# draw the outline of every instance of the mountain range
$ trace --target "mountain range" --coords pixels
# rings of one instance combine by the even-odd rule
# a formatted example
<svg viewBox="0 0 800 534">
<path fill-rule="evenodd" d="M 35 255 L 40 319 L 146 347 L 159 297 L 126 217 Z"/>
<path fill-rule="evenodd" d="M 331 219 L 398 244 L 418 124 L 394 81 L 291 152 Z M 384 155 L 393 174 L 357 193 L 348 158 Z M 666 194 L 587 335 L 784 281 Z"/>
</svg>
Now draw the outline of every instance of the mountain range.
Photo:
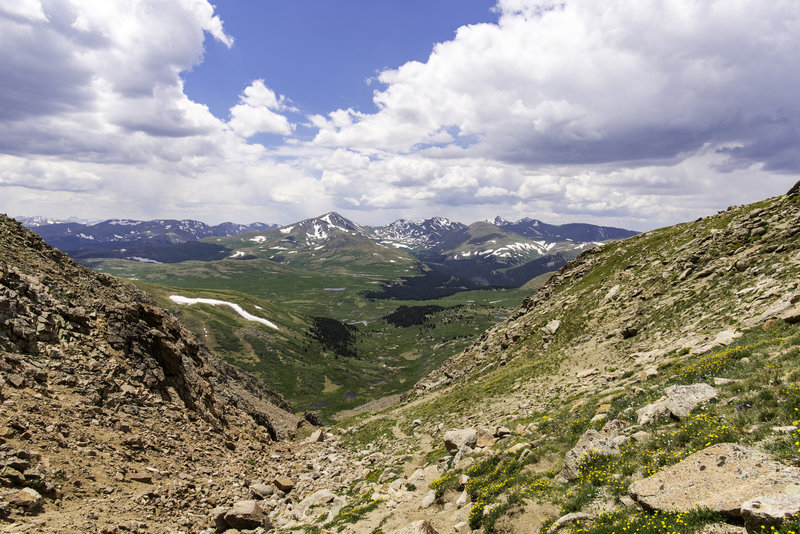
<svg viewBox="0 0 800 534">
<path fill-rule="evenodd" d="M 286 264 L 331 263 L 356 261 L 372 263 L 389 262 L 414 263 L 414 272 L 406 279 L 392 281 L 372 296 L 407 298 L 432 298 L 467 289 L 486 287 L 518 287 L 535 277 L 555 270 L 584 250 L 604 241 L 629 237 L 637 233 L 629 230 L 586 224 L 550 225 L 535 219 L 524 218 L 512 223 L 500 217 L 467 225 L 440 217 L 416 220 L 400 219 L 386 226 L 362 226 L 333 211 L 323 215 L 280 227 L 263 223 L 245 225 L 229 223 L 212 226 L 193 220 L 161 220 L 145 221 L 114 219 L 92 224 L 76 222 L 58 222 L 46 225 L 41 218 L 27 218 L 26 223 L 44 238 L 47 243 L 84 262 L 92 258 L 118 258 L 138 262 L 170 263 L 194 260 L 204 261 L 263 258 Z"/>
<path fill-rule="evenodd" d="M 390 283 L 380 291 L 372 292 L 370 296 L 409 299 L 435 298 L 458 291 L 487 287 L 518 287 L 535 277 L 554 271 L 583 251 L 609 239 L 619 239 L 635 235 L 634 231 L 586 224 L 549 225 L 530 219 L 523 219 L 514 223 L 495 219 L 500 225 L 483 221 L 467 225 L 440 217 L 418 220 L 400 219 L 386 226 L 372 227 L 359 225 L 333 212 L 272 230 L 207 240 L 233 250 L 231 257 L 261 257 L 287 263 L 331 261 L 335 255 L 353 257 L 352 252 L 358 250 L 360 260 L 367 262 L 408 262 L 416 259 L 416 273 Z"/>
</svg>

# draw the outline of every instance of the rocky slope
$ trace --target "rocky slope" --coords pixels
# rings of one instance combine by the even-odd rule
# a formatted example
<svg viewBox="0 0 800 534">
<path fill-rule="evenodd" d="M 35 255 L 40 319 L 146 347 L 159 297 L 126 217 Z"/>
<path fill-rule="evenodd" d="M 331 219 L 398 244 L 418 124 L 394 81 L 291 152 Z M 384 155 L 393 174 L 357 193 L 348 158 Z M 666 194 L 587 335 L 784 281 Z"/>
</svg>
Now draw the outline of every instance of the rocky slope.
<svg viewBox="0 0 800 534">
<path fill-rule="evenodd" d="M 800 198 L 795 187 L 789 194 L 592 249 L 561 269 L 543 289 L 528 299 L 519 310 L 417 385 L 416 392 L 399 404 L 369 417 L 345 422 L 348 434 L 365 443 L 351 454 L 365 459 L 378 450 L 383 456 L 376 471 L 385 482 L 364 480 L 359 498 L 375 507 L 351 528 L 353 532 L 392 531 L 420 519 L 419 532 L 553 532 L 742 532 L 773 528 L 783 532 L 796 531 L 800 504 L 794 488 L 800 487 L 800 458 L 797 454 L 800 394 Z"/>
<path fill-rule="evenodd" d="M 4 466 L 0 481 L 13 492 L 1 491 L 7 497 L 24 486 L 46 497 L 44 512 L 68 516 L 73 508 L 84 509 L 86 497 L 102 497 L 92 513 L 96 518 L 104 512 L 127 509 L 118 503 L 119 482 L 129 482 L 138 473 L 151 480 L 167 470 L 174 475 L 196 471 L 186 467 L 214 452 L 283 440 L 295 432 L 299 419 L 282 397 L 251 376 L 217 358 L 171 316 L 153 305 L 149 297 L 128 284 L 79 266 L 12 220 L 0 217 L 0 395 L 4 401 L 0 410 L 0 441 Z M 16 509 L 0 503 L 0 515 L 15 515 Z M 169 508 L 157 511 L 156 516 L 171 513 Z M 186 479 L 173 479 L 186 487 Z"/>
<path fill-rule="evenodd" d="M 555 274 L 543 289 L 526 300 L 515 316 L 487 331 L 471 349 L 452 358 L 418 386 L 423 389 L 462 378 L 488 364 L 560 353 L 558 366 L 565 376 L 582 370 L 615 366 L 636 358 L 653 361 L 675 349 L 706 350 L 736 334 L 737 329 L 754 326 L 792 306 L 790 300 L 798 289 L 798 235 L 800 231 L 800 203 L 796 194 L 741 207 L 733 207 L 712 217 L 649 232 L 588 250 Z"/>
</svg>

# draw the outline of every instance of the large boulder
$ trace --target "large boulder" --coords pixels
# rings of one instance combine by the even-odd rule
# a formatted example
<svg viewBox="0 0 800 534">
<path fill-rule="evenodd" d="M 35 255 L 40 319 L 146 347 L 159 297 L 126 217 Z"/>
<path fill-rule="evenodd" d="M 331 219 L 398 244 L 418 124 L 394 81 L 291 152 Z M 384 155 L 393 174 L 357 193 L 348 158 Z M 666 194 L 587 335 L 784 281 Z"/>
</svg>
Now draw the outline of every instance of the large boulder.
<svg viewBox="0 0 800 534">
<path fill-rule="evenodd" d="M 706 508 L 733 518 L 740 518 L 744 516 L 743 508 L 747 505 L 749 517 L 755 518 L 758 507 L 749 501 L 757 500 L 765 506 L 771 506 L 779 500 L 800 493 L 800 469 L 779 463 L 769 455 L 755 449 L 729 443 L 714 445 L 691 455 L 682 461 L 651 476 L 633 483 L 629 488 L 630 496 L 646 508 L 666 512 L 682 512 L 698 508 Z"/>
<path fill-rule="evenodd" d="M 216 523 L 219 530 L 225 526 L 235 529 L 254 529 L 258 527 L 272 528 L 268 518 L 258 501 L 252 500 L 245 500 L 234 503 L 233 506 L 225 510 L 221 515 L 222 522 L 217 518 Z"/>
<path fill-rule="evenodd" d="M 616 456 L 622 453 L 620 447 L 631 439 L 620 433 L 615 425 L 610 424 L 602 431 L 597 431 L 593 429 L 587 430 L 579 439 L 575 446 L 566 454 L 563 467 L 560 475 L 570 481 L 578 478 L 581 466 L 591 458 L 593 454 Z"/>
<path fill-rule="evenodd" d="M 443 437 L 444 445 L 450 454 L 455 455 L 466 447 L 474 448 L 477 443 L 477 430 L 473 428 L 469 429 L 456 429 L 446 432 Z"/>
<path fill-rule="evenodd" d="M 717 390 L 704 382 L 699 384 L 672 386 L 665 388 L 665 396 L 655 402 L 637 410 L 637 424 L 648 424 L 657 420 L 662 417 L 671 415 L 679 419 L 687 417 L 694 408 L 709 401 L 717 396 Z"/>
</svg>

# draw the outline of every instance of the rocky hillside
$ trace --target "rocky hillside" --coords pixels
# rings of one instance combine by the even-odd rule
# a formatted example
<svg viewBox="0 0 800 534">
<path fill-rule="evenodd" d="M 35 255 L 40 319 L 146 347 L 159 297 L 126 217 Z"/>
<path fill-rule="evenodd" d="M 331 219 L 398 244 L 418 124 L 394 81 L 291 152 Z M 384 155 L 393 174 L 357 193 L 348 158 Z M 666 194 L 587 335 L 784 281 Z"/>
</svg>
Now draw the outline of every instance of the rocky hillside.
<svg viewBox="0 0 800 534">
<path fill-rule="evenodd" d="M 419 383 L 416 392 L 397 405 L 342 423 L 356 459 L 377 457 L 373 482 L 368 475 L 356 489 L 366 511 L 352 528 L 354 532 L 406 530 L 420 532 L 686 532 L 798 532 L 800 460 L 796 444 L 800 439 L 800 197 L 797 186 L 789 194 L 746 206 L 734 207 L 711 217 L 647 233 L 587 251 L 558 272 L 543 289 L 530 297 L 517 312 L 485 333 L 480 340 Z"/>
<path fill-rule="evenodd" d="M 792 306 L 791 300 L 798 290 L 800 215 L 800 201 L 797 194 L 730 209 L 708 218 L 645 233 L 590 249 L 561 269 L 542 290 L 528 298 L 515 316 L 487 331 L 471 349 L 453 358 L 418 386 L 424 390 L 464 377 L 491 364 L 502 364 L 519 357 L 532 358 L 558 354 L 558 367 L 566 377 L 581 370 L 617 367 L 636 359 L 653 361 L 674 350 L 688 349 L 695 354 L 736 338 L 743 328 L 752 327 Z"/>
<path fill-rule="evenodd" d="M 424 517 L 439 532 L 480 528 L 488 532 L 624 532 L 741 532 L 773 527 L 780 532 L 796 532 L 800 503 L 793 488 L 800 487 L 800 457 L 797 452 L 800 399 L 800 197 L 797 186 L 789 194 L 677 226 L 658 230 L 592 249 L 564 267 L 511 317 L 486 332 L 479 341 L 423 380 L 404 405 L 360 426 L 362 432 L 380 420 L 385 427 L 396 421 L 399 428 L 441 446 L 440 477 L 432 483 Z"/>
<path fill-rule="evenodd" d="M 184 471 L 183 463 L 196 461 L 217 448 L 236 448 L 239 437 L 265 443 L 282 440 L 294 433 L 299 420 L 282 397 L 251 376 L 221 360 L 200 343 L 171 316 L 153 305 L 149 297 L 128 284 L 79 266 L 62 253 L 50 248 L 37 235 L 2 215 L 0 219 L 0 398 L 5 399 L 0 410 L 0 456 L 3 467 L 0 483 L 9 488 L 28 488 L 56 502 L 55 511 L 67 509 L 83 496 L 115 494 L 115 482 L 162 471 L 144 461 L 151 455 L 179 463 L 172 472 Z M 0 497 L 0 517 L 15 513 Z"/>
</svg>

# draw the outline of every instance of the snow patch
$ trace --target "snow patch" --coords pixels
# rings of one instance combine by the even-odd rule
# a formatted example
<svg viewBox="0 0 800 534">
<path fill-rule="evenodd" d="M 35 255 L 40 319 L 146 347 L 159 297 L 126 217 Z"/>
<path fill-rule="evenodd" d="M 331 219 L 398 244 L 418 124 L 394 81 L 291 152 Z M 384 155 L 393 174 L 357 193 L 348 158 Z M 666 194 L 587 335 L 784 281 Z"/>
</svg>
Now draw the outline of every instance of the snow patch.
<svg viewBox="0 0 800 534">
<path fill-rule="evenodd" d="M 237 304 L 221 300 L 204 298 L 192 298 L 176 295 L 172 295 L 168 298 L 174 302 L 181 305 L 204 304 L 208 304 L 213 306 L 224 305 L 230 307 L 246 320 L 261 323 L 273 329 L 279 330 L 278 326 L 270 321 L 253 315 L 245 311 Z"/>
<path fill-rule="evenodd" d="M 264 236 L 256 236 L 254 237 L 249 239 L 249 241 L 257 243 L 262 243 L 266 241 L 266 237 Z"/>
<path fill-rule="evenodd" d="M 149 263 L 159 264 L 163 263 L 156 260 L 148 258 L 136 256 L 133 256 L 126 259 L 139 262 L 145 263 Z"/>
</svg>

